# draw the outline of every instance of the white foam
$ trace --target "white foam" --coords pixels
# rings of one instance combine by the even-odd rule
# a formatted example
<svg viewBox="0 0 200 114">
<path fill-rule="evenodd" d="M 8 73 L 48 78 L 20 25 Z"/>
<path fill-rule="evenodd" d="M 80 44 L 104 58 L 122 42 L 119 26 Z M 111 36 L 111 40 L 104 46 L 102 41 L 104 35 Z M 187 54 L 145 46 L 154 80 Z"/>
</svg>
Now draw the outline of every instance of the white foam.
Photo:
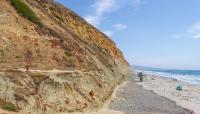
<svg viewBox="0 0 200 114">
<path fill-rule="evenodd" d="M 150 71 L 144 71 L 144 73 L 152 75 L 162 76 L 163 77 L 177 79 L 179 81 L 185 82 L 191 84 L 196 85 L 200 85 L 200 76 L 187 75 L 175 74 L 162 72 Z"/>
</svg>

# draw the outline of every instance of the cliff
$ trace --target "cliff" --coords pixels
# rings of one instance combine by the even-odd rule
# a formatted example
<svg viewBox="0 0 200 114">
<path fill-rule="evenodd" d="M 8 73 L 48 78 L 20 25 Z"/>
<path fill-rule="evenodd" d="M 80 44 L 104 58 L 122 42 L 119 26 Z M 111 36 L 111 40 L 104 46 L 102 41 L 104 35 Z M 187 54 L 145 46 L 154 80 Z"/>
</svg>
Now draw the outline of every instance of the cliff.
<svg viewBox="0 0 200 114">
<path fill-rule="evenodd" d="M 130 69 L 120 50 L 116 47 L 113 41 L 97 29 L 91 25 L 71 10 L 51 0 L 1 0 L 0 3 L 0 106 L 5 108 L 5 105 L 11 105 L 17 110 L 26 110 L 32 112 L 40 111 L 45 112 L 68 112 L 81 111 L 100 106 L 109 98 L 112 93 L 113 89 L 130 75 Z"/>
</svg>

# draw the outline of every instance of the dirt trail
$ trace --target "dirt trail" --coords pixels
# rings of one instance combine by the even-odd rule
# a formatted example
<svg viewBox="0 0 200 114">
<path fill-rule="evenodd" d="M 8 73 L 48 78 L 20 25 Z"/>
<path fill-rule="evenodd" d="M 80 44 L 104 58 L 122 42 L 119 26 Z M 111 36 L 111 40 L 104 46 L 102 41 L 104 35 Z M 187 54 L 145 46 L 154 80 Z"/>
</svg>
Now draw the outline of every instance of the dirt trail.
<svg viewBox="0 0 200 114">
<path fill-rule="evenodd" d="M 41 73 L 72 73 L 80 71 L 83 71 L 81 70 L 59 70 L 55 69 L 51 70 L 42 70 L 36 69 L 38 70 L 34 69 L 32 69 L 28 70 L 30 72 L 35 73 L 33 72 L 38 73 L 36 72 Z M 25 72 L 28 71 L 26 69 L 21 68 L 16 70 L 20 71 Z"/>
</svg>

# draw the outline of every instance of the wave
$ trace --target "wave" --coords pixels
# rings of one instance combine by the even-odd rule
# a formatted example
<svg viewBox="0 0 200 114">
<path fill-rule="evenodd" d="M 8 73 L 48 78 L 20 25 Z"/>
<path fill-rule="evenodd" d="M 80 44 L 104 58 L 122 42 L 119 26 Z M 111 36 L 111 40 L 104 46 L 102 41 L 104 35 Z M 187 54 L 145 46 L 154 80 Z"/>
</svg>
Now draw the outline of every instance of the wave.
<svg viewBox="0 0 200 114">
<path fill-rule="evenodd" d="M 183 74 L 178 72 L 179 71 L 171 73 L 159 71 L 142 71 L 146 74 L 155 75 L 164 77 L 169 78 L 175 79 L 179 81 L 185 82 L 190 84 L 200 86 L 200 75 L 196 75 L 196 73 L 195 73 L 192 75 L 191 71 L 188 75 L 187 73 Z"/>
</svg>

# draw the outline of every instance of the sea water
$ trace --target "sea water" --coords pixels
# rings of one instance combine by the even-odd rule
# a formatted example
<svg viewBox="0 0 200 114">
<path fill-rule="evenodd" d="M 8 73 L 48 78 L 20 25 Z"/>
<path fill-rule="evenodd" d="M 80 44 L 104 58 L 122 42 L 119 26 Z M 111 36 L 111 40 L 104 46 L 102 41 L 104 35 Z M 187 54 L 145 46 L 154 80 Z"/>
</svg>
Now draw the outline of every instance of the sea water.
<svg viewBox="0 0 200 114">
<path fill-rule="evenodd" d="M 162 69 L 156 70 L 152 70 L 144 69 L 146 70 L 142 69 L 143 70 L 139 69 L 135 69 L 135 70 L 139 70 L 144 72 L 146 74 L 155 75 L 164 77 L 168 78 L 172 78 L 182 82 L 184 82 L 200 87 L 200 70 L 166 70 Z"/>
</svg>

